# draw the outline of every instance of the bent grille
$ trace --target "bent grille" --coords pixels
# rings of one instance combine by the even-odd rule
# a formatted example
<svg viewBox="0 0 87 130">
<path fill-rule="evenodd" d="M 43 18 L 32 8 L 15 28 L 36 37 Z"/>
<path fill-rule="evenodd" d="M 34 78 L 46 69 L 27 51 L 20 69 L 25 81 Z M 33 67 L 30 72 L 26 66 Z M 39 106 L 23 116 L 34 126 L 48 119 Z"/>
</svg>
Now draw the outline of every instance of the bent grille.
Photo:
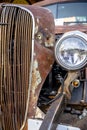
<svg viewBox="0 0 87 130">
<path fill-rule="evenodd" d="M 21 129 L 24 122 L 26 118 L 27 108 L 27 102 L 29 94 L 29 85 L 31 81 L 29 80 L 31 69 L 30 70 L 31 66 L 32 58 L 31 60 L 32 54 L 32 49 L 33 25 L 33 19 L 30 13 L 23 9 L 19 7 L 13 6 L 5 6 L 2 11 L 1 16 L 1 23 L 5 23 L 5 25 L 3 26 L 1 26 L 0 51 L 0 89 L 1 93 L 0 96 L 0 100 L 2 111 L 2 125 L 4 130 L 17 130 Z"/>
</svg>

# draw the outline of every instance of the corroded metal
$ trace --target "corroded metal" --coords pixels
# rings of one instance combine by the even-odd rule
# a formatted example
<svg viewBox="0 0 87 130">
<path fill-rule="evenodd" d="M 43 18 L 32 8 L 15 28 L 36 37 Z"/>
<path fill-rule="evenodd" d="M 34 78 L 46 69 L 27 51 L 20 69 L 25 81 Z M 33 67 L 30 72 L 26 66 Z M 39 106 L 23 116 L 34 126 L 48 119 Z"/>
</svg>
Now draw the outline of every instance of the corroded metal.
<svg viewBox="0 0 87 130">
<path fill-rule="evenodd" d="M 71 90 L 70 86 L 71 87 L 70 85 L 73 80 L 78 77 L 80 73 L 78 72 L 80 71 L 74 71 L 72 72 L 68 72 L 68 75 L 64 83 L 64 86 L 60 86 L 60 88 L 64 87 L 63 88 L 62 92 L 61 89 L 59 89 L 58 94 L 59 95 L 57 100 L 56 98 L 56 101 L 53 102 L 50 107 L 46 115 L 40 128 L 40 130 L 55 130 L 57 127 L 58 123 L 61 123 L 59 122 L 60 116 L 63 112 L 65 108 L 67 103 L 68 103 L 67 101 L 71 99 L 71 95 L 72 91 L 69 90 Z"/>
<path fill-rule="evenodd" d="M 25 123 L 26 119 L 35 117 L 36 112 L 37 108 L 37 102 L 40 91 L 45 80 L 48 74 L 52 67 L 52 65 L 54 61 L 54 56 L 52 50 L 50 50 L 54 45 L 54 22 L 53 17 L 50 11 L 40 8 L 28 6 L 23 7 L 25 6 L 9 5 L 4 5 L 3 3 L 3 9 L 1 15 L 1 22 L 4 23 L 8 23 L 8 25 L 6 26 L 1 26 L 1 30 L 0 41 L 1 41 L 0 48 L 0 79 L 0 99 L 2 114 L 2 125 L 4 130 L 21 130 L 23 129 L 27 130 L 27 122 L 25 126 Z M 31 41 L 35 41 L 34 48 L 35 48 L 33 53 L 32 49 L 33 47 L 33 42 Z M 33 20 L 35 20 L 35 29 L 33 28 L 34 24 Z M 35 59 L 34 60 L 32 65 L 32 61 L 31 57 L 32 58 Z M 33 29 L 34 31 L 34 35 L 36 36 L 33 36 Z M 41 37 L 38 37 L 40 33 Z"/>
<path fill-rule="evenodd" d="M 45 1 L 38 2 L 33 4 L 33 5 L 38 6 L 42 6 L 51 4 L 59 2 L 59 3 L 66 2 L 75 2 L 77 0 L 53 0 L 55 1 L 51 0 L 50 1 L 48 0 L 43 0 Z"/>
<path fill-rule="evenodd" d="M 69 71 L 66 80 L 64 81 L 64 92 L 66 94 L 66 96 L 68 99 L 71 99 L 71 90 L 73 90 L 73 88 L 70 88 L 70 85 L 72 82 L 73 81 L 80 76 L 80 71 Z M 61 93 L 61 86 L 60 89 L 58 90 L 58 93 Z M 70 89 L 72 89 L 70 90 Z"/>
<path fill-rule="evenodd" d="M 38 8 L 34 6 L 26 6 L 26 8 L 28 8 L 33 12 L 35 19 L 35 39 L 37 43 L 49 48 L 53 47 L 54 46 L 55 36 L 54 35 L 55 27 L 52 13 L 51 13 L 49 9 L 48 11 L 43 8 L 36 9 Z"/>
<path fill-rule="evenodd" d="M 87 29 L 86 25 L 78 24 L 80 25 L 76 24 L 78 25 L 66 26 L 67 25 L 60 26 L 56 26 L 55 30 L 55 34 L 61 34 L 65 33 L 69 31 L 72 31 L 77 30 L 82 32 L 87 33 Z"/>
<path fill-rule="evenodd" d="M 32 11 L 35 17 L 35 43 L 34 60 L 33 68 L 32 79 L 32 86 L 30 100 L 29 110 L 28 117 L 30 118 L 34 118 L 36 114 L 37 106 L 37 102 L 40 91 L 45 80 L 52 67 L 54 60 L 54 56 L 53 51 L 52 51 L 48 49 L 52 49 L 54 46 L 55 39 L 54 34 L 55 27 L 54 24 L 53 16 L 50 11 L 47 11 L 42 8 L 40 8 L 40 9 L 36 11 L 37 7 L 32 8 L 34 7 L 32 5 L 31 7 L 25 6 L 28 8 Z"/>
<path fill-rule="evenodd" d="M 51 104 L 51 105 L 45 117 L 39 130 L 56 130 L 58 123 L 59 123 L 58 120 L 59 119 L 61 114 L 65 107 L 65 95 L 64 93 L 61 97 Z"/>
<path fill-rule="evenodd" d="M 27 109 L 27 102 L 29 94 L 30 81 L 29 76 L 30 78 L 32 55 L 32 48 L 33 28 L 33 19 L 31 15 L 28 11 L 21 9 L 23 8 L 8 5 L 3 7 L 3 10 L 1 14 L 1 22 L 4 23 L 8 23 L 8 25 L 6 26 L 1 26 L 1 35 L 0 54 L 0 64 L 1 68 L 0 73 L 0 90 L 1 92 L 0 97 L 3 120 L 3 124 L 2 125 L 4 130 L 18 130 L 23 128 L 26 117 Z M 27 28 L 29 25 L 29 29 Z"/>
<path fill-rule="evenodd" d="M 51 70 L 54 59 L 53 52 L 50 50 L 42 46 L 37 43 L 35 43 L 35 47 L 34 62 L 33 66 L 32 81 L 32 87 L 30 99 L 29 115 L 29 117 L 34 118 L 35 116 L 37 105 L 37 101 L 39 96 L 40 91 L 45 80 L 47 76 L 47 75 L 49 72 Z"/>
<path fill-rule="evenodd" d="M 44 119 L 45 115 L 45 113 L 41 111 L 41 110 L 38 106 L 36 109 L 35 118 L 38 119 Z"/>
<path fill-rule="evenodd" d="M 69 31 L 74 31 L 74 30 L 78 30 L 87 33 L 87 28 L 86 25 L 78 24 L 77 25 L 72 25 L 72 26 L 70 25 L 71 26 L 63 25 L 63 26 L 57 25 L 55 26 L 55 34 L 62 34 Z M 33 4 L 33 5 L 35 5 L 35 6 L 42 6 L 42 7 L 47 5 L 55 4 L 55 3 L 63 3 L 64 2 L 64 3 L 67 3 L 67 2 L 69 3 L 69 2 L 77 2 L 76 0 L 54 0 L 54 1 L 53 0 L 50 0 L 50 1 L 49 0 L 44 0 L 45 1 L 38 2 Z M 79 2 L 79 1 L 78 1 Z M 83 1 L 82 2 L 83 2 Z"/>
</svg>

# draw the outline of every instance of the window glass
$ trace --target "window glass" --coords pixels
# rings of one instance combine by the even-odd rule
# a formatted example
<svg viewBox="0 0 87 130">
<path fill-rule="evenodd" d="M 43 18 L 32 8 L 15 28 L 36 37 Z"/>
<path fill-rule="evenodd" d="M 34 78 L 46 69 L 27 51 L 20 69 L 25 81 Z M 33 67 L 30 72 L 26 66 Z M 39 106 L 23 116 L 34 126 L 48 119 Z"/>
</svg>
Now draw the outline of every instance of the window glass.
<svg viewBox="0 0 87 130">
<path fill-rule="evenodd" d="M 59 3 L 61 4 L 57 3 L 53 5 L 45 6 L 48 8 L 52 11 L 55 18 L 55 24 L 58 25 L 69 25 L 80 24 L 78 23 L 83 24 L 87 24 L 87 10 L 86 12 L 87 8 L 87 2 L 77 2 L 73 3 Z"/>
<path fill-rule="evenodd" d="M 50 9 L 54 16 L 55 19 L 57 16 L 57 4 L 53 4 L 53 5 L 44 6 L 49 9 Z"/>
</svg>

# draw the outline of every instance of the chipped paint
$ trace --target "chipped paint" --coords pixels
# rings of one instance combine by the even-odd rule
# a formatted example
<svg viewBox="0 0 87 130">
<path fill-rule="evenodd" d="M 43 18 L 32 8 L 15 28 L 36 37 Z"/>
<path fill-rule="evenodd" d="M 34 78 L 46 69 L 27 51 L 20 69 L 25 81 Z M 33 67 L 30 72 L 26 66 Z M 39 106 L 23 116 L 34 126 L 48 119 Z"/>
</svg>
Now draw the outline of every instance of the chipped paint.
<svg viewBox="0 0 87 130">
<path fill-rule="evenodd" d="M 44 119 L 45 115 L 37 106 L 36 111 L 35 118 L 39 118 Z"/>
<path fill-rule="evenodd" d="M 46 39 L 45 43 L 45 47 L 53 47 L 54 46 L 54 42 L 55 38 L 53 34 L 49 34 L 51 35 Z"/>
<path fill-rule="evenodd" d="M 39 10 L 36 10 L 36 6 L 35 8 L 34 6 L 33 13 L 35 17 L 35 30 L 34 35 L 35 33 L 35 39 L 37 42 L 37 43 L 42 45 L 46 47 L 49 47 L 50 48 L 54 46 L 55 40 L 55 34 L 54 36 L 55 26 L 53 16 L 51 12 L 49 12 L 46 8 L 46 10 L 42 8 L 39 8 Z M 31 7 L 30 7 L 31 9 L 33 8 Z"/>
<path fill-rule="evenodd" d="M 46 47 L 53 47 L 54 45 L 54 39 L 55 39 L 53 34 L 50 33 L 48 29 L 42 30 L 44 29 L 39 29 L 39 30 L 35 36 L 35 38 L 38 43 L 39 44 L 40 44 Z"/>
<path fill-rule="evenodd" d="M 39 25 L 39 18 L 36 19 L 36 20 Z"/>
<path fill-rule="evenodd" d="M 32 92 L 34 92 L 37 87 L 41 82 L 42 81 L 40 73 L 38 67 L 38 61 L 36 60 L 34 60 L 33 66 L 32 79 L 33 79 L 32 86 L 33 87 Z"/>
<path fill-rule="evenodd" d="M 37 107 L 37 103 L 40 91 L 46 78 L 52 67 L 52 65 L 54 61 L 54 56 L 52 51 L 48 49 L 37 43 L 35 43 L 35 50 L 34 54 L 35 53 L 33 65 L 32 80 L 32 84 L 30 97 L 29 112 L 28 117 L 31 118 L 35 118 L 36 111 Z M 39 112 L 38 115 L 40 114 Z"/>
<path fill-rule="evenodd" d="M 35 30 L 35 34 L 38 32 L 39 28 L 38 23 L 39 25 L 39 18 L 36 18 L 36 23 Z"/>
<path fill-rule="evenodd" d="M 22 116 L 21 114 L 23 111 L 20 110 L 23 110 L 23 105 L 25 108 L 26 103 L 25 101 L 28 101 L 29 103 L 29 107 L 27 102 L 27 106 L 25 117 L 34 118 L 37 108 L 37 103 L 40 91 L 44 83 L 47 76 L 51 69 L 51 66 L 49 65 L 52 65 L 54 61 L 54 56 L 52 50 L 47 49 L 49 48 L 44 47 L 45 45 L 45 41 L 48 40 L 50 45 L 51 41 L 47 38 L 49 38 L 50 34 L 54 35 L 54 24 L 53 15 L 46 10 L 41 8 L 37 9 L 39 8 L 31 6 L 26 6 L 26 9 L 30 9 L 28 10 L 33 14 L 35 22 L 35 26 L 36 26 L 34 34 L 36 35 L 36 33 L 40 32 L 42 35 L 42 37 L 38 37 L 37 43 L 38 44 L 38 45 L 34 44 L 34 49 L 33 58 L 31 54 L 31 56 L 34 60 L 33 64 L 32 65 L 32 69 L 33 67 L 32 73 L 29 78 L 28 72 L 31 72 L 30 69 L 26 69 L 23 70 L 22 67 L 18 66 L 16 66 L 16 62 L 17 63 L 21 62 L 21 59 L 19 62 L 19 58 L 18 56 L 16 61 L 16 56 L 17 54 L 21 54 L 20 51 L 26 52 L 27 49 L 27 54 L 25 53 L 24 52 L 23 58 L 23 59 L 25 62 L 27 67 L 25 68 L 29 68 L 29 65 L 31 65 L 31 62 L 28 66 L 27 59 L 28 61 L 28 57 L 27 55 L 30 50 L 31 52 L 32 50 L 32 48 L 31 47 L 28 49 L 26 45 L 26 48 L 21 48 L 23 47 L 19 45 L 20 38 L 19 36 L 19 40 L 15 39 L 18 42 L 17 47 L 18 48 L 14 47 L 16 49 L 15 54 L 15 66 L 9 68 L 13 69 L 13 73 L 11 74 L 12 76 L 15 75 L 15 82 L 12 81 L 15 85 L 17 80 L 17 86 L 19 85 L 21 93 L 20 92 L 18 93 L 17 91 L 17 94 L 18 96 L 15 95 L 16 99 L 14 101 L 12 98 L 12 102 L 14 102 L 15 105 L 18 106 L 18 111 L 20 116 L 21 117 L 17 116 L 19 118 L 23 118 L 23 114 Z M 29 38 L 27 43 L 31 43 L 29 44 L 32 45 L 31 40 L 35 42 L 36 42 L 36 38 L 35 40 L 32 36 L 31 39 Z M 25 94 L 28 92 L 27 87 L 28 89 L 28 85 L 30 85 L 29 88 L 30 93 L 29 96 L 29 100 L 27 100 L 27 95 Z M 14 114 L 18 113 L 15 111 L 17 107 L 14 107 L 11 103 L 13 112 L 14 111 L 16 112 L 12 114 Z M 29 84 L 28 80 L 32 77 L 32 82 L 33 83 Z M 30 27 L 26 25 L 26 28 L 24 32 L 26 32 L 26 30 L 30 29 Z M 41 116 L 41 114 L 42 113 L 38 112 L 38 115 Z M 19 28 L 18 30 L 20 35 L 21 32 Z M 10 21 L 12 22 L 11 16 L 10 18 L 9 14 L 8 15 L 11 20 Z M 23 71 L 24 72 L 26 70 L 26 72 L 22 74 L 22 69 Z M 16 25 L 20 28 L 20 24 Z M 17 104 L 15 102 L 18 97 Z M 26 36 L 26 33 L 23 33 L 24 36 Z M 40 39 L 41 41 L 41 44 L 39 44 L 38 43 L 40 43 L 39 41 Z M 16 78 L 16 73 L 19 74 Z M 13 119 L 15 120 L 16 119 L 13 115 Z M 9 76 L 8 81 L 11 79 Z M 21 85 L 23 81 L 24 83 L 25 84 Z M 23 64 L 23 68 L 26 66 Z M 21 86 L 23 88 L 23 92 L 21 88 Z M 23 100 L 24 102 L 24 104 L 22 104 L 22 102 Z M 10 108 L 10 103 L 9 106 L 9 111 L 11 107 Z M 27 128 L 27 124 L 25 128 L 26 130 Z M 26 93 L 23 93 L 24 90 Z M 12 93 L 13 95 L 14 98 L 14 93 Z M 20 55 L 20 59 L 22 58 Z M 24 96 L 20 96 L 20 94 L 22 95 Z M 49 18 L 47 17 L 48 15 L 49 17 Z M 29 33 L 31 32 L 29 31 L 28 31 Z M 16 89 L 15 86 L 14 89 Z M 31 30 L 32 32 L 32 27 Z M 24 59 L 27 58 L 26 60 Z M 11 72 L 10 69 L 9 71 Z M 26 91 L 25 89 L 26 86 Z M 7 108 L 6 111 L 7 113 Z M 9 128 L 8 124 L 7 125 Z M 21 126 L 16 126 L 19 127 Z M 19 21 L 21 21 L 20 19 Z M 45 27 L 45 31 L 44 29 Z M 31 34 L 29 35 L 31 36 Z M 3 49 L 5 49 L 4 47 Z M 12 47 L 11 49 L 13 49 Z M 9 88 L 11 88 L 10 86 Z M 14 92 L 16 92 L 15 90 Z M 28 112 L 27 110 L 28 108 Z M 13 18 L 13 15 L 12 16 Z M 28 19 L 28 16 L 27 17 Z M 24 42 L 24 39 L 23 40 Z M 11 43 L 12 45 L 12 42 Z M 18 71 L 15 71 L 16 70 Z M 18 91 L 18 88 L 17 89 Z M 22 120 L 21 121 L 22 123 Z M 21 113 L 20 112 L 21 111 Z"/>
<path fill-rule="evenodd" d="M 54 46 L 53 43 L 49 44 L 46 42 L 45 41 L 45 46 L 48 47 L 53 47 Z"/>
<path fill-rule="evenodd" d="M 38 25 L 36 25 L 35 28 L 35 35 L 38 31 Z"/>
</svg>

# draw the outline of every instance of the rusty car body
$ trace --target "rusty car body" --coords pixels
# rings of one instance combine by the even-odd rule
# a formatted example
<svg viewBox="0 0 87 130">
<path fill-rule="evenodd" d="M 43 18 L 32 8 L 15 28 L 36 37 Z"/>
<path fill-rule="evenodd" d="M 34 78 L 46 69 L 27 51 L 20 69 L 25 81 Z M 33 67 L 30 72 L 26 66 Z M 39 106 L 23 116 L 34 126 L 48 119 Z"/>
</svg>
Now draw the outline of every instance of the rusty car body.
<svg viewBox="0 0 87 130">
<path fill-rule="evenodd" d="M 86 130 L 87 126 L 87 63 L 87 17 L 86 12 L 87 2 L 80 0 L 46 0 L 35 4 L 31 6 L 27 5 L 0 4 L 0 128 L 3 130 L 64 130 L 68 129 L 73 130 Z M 55 6 L 54 10 L 57 12 L 53 12 L 49 6 Z M 56 9 L 60 9 L 60 15 L 58 10 Z M 77 9 L 77 14 L 75 14 Z M 66 17 L 68 13 L 68 18 Z"/>
<path fill-rule="evenodd" d="M 0 129 L 5 130 L 22 130 L 22 129 L 26 130 L 30 129 L 27 122 L 28 118 L 35 118 L 37 106 L 37 102 L 40 91 L 43 84 L 50 70 L 51 70 L 54 59 L 53 53 L 51 49 L 54 45 L 54 21 L 52 13 L 45 9 L 36 7 L 19 5 L 7 4 L 1 4 L 0 7 L 0 112 L 1 110 L 0 119 Z M 49 15 L 49 20 L 48 18 Z"/>
<path fill-rule="evenodd" d="M 87 123 L 86 125 L 87 119 L 86 111 L 87 109 L 87 86 L 86 82 L 87 76 L 87 68 L 86 64 L 80 68 L 79 69 L 74 68 L 74 69 L 68 67 L 70 66 L 65 67 L 67 63 L 62 64 L 64 63 L 61 60 L 60 56 L 60 51 L 62 54 L 63 55 L 64 51 L 69 47 L 66 47 L 65 46 L 65 50 L 63 50 L 63 52 L 61 52 L 62 49 L 60 50 L 56 50 L 54 51 L 56 60 L 58 67 L 57 65 L 57 69 L 55 66 L 56 66 L 54 63 L 54 70 L 52 74 L 56 71 L 58 70 L 60 72 L 56 73 L 60 75 L 56 78 L 58 78 L 58 82 L 60 81 L 61 83 L 61 74 L 64 81 L 64 93 L 66 96 L 68 100 L 69 101 L 62 102 L 64 97 L 61 98 L 60 101 L 55 101 L 52 105 L 52 101 L 51 104 L 51 106 L 47 111 L 46 117 L 45 118 L 40 129 L 53 129 L 53 130 L 57 128 L 57 124 L 65 124 L 65 127 L 58 127 L 58 130 L 60 130 L 65 129 L 63 130 L 69 129 L 67 125 L 70 125 L 74 127 L 70 129 L 74 129 L 73 130 L 77 129 L 86 130 L 87 128 Z M 85 35 L 84 37 L 87 41 L 86 37 L 87 35 L 87 14 L 84 12 L 86 12 L 87 2 L 86 0 L 53 0 L 55 1 L 49 0 L 44 0 L 44 1 L 32 4 L 35 6 L 38 6 L 43 7 L 48 9 L 52 12 L 54 16 L 55 26 L 55 44 L 56 44 L 54 48 L 59 48 L 58 47 L 64 48 L 64 46 L 62 45 L 61 44 L 63 40 L 67 39 L 72 36 L 73 37 L 75 36 L 80 38 L 79 36 L 83 37 L 83 35 Z M 71 84 L 74 79 L 77 79 L 74 81 L 81 81 L 76 84 L 78 84 L 80 83 L 79 87 L 72 86 L 75 88 L 73 89 L 71 89 L 72 84 Z M 65 41 L 66 45 L 67 46 L 69 46 L 70 43 L 72 45 L 75 51 L 75 48 L 76 44 L 74 45 L 71 43 L 75 41 L 74 40 L 73 38 L 68 44 L 68 40 L 66 43 Z M 66 73 L 67 75 L 64 80 L 63 74 Z M 64 62 L 66 61 L 69 57 L 66 56 L 66 52 L 65 54 L 65 58 L 67 58 Z M 55 99 L 57 97 L 53 98 L 52 95 L 48 97 L 50 97 L 53 99 Z M 56 85 L 53 81 L 53 86 L 57 86 Z M 61 92 L 60 89 L 58 90 L 59 94 Z M 59 53 L 55 53 L 55 51 L 59 51 Z M 63 114 L 59 114 L 63 112 L 61 111 L 65 112 Z M 61 67 L 62 65 L 62 70 L 60 69 Z M 41 109 L 43 110 L 42 106 Z M 67 54 L 70 55 L 70 53 Z M 43 98 L 42 101 L 44 101 Z M 87 50 L 87 47 L 85 47 L 86 48 Z M 44 96 L 45 98 L 45 93 Z M 74 128 L 77 127 L 79 128 Z M 65 103 L 65 107 L 64 105 Z"/>
</svg>

